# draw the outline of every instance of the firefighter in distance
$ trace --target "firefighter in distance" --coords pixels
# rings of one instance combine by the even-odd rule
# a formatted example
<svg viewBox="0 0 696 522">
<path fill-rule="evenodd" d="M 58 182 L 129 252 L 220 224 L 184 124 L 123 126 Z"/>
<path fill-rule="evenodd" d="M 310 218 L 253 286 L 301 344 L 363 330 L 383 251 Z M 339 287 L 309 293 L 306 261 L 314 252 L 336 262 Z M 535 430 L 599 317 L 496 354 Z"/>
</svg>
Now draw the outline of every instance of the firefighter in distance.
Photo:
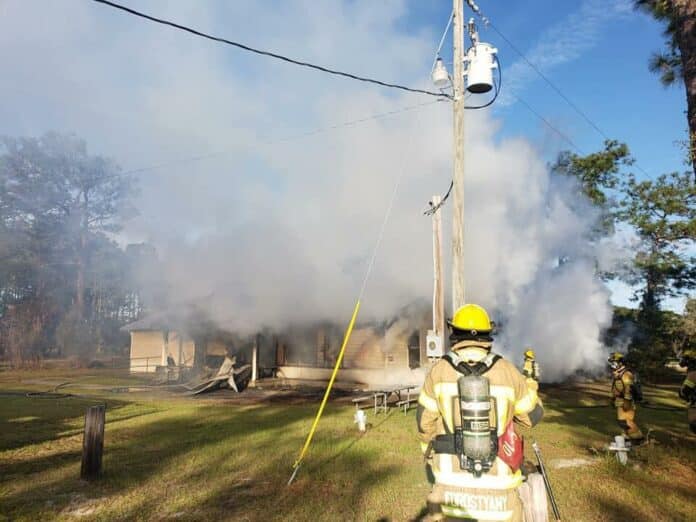
<svg viewBox="0 0 696 522">
<path fill-rule="evenodd" d="M 524 359 L 522 373 L 527 379 L 527 382 L 530 387 L 535 387 L 538 391 L 538 385 L 540 377 L 540 369 L 536 359 L 534 350 L 531 348 L 527 348 L 524 353 Z"/>
<path fill-rule="evenodd" d="M 426 378 L 419 397 L 416 417 L 420 441 L 426 460 L 426 471 L 433 487 L 428 497 L 428 520 L 523 521 L 522 505 L 517 491 L 523 479 L 520 469 L 523 459 L 522 440 L 514 428 L 515 423 L 529 427 L 536 425 L 543 416 L 543 409 L 536 391 L 514 365 L 493 352 L 493 325 L 484 309 L 474 304 L 467 304 L 457 310 L 449 324 L 451 351 L 433 365 Z"/>
<path fill-rule="evenodd" d="M 644 439 L 643 433 L 635 422 L 636 410 L 636 402 L 642 399 L 639 389 L 636 382 L 636 378 L 633 371 L 627 367 L 623 354 L 615 352 L 609 356 L 608 361 L 612 374 L 612 404 L 616 409 L 617 421 L 625 436 L 634 444 L 640 444 Z"/>
</svg>

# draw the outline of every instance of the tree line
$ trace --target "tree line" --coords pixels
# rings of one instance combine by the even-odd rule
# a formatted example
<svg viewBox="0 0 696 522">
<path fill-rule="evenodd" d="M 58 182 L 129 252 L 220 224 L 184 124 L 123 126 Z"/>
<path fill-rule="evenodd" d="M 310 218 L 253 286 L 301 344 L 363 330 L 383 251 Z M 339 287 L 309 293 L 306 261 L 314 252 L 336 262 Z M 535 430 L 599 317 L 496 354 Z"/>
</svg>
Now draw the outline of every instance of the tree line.
<svg viewBox="0 0 696 522">
<path fill-rule="evenodd" d="M 145 244 L 122 247 L 114 241 L 125 222 L 137 214 L 133 202 L 137 192 L 132 179 L 123 175 L 115 161 L 96 155 L 89 155 L 85 142 L 74 136 L 50 133 L 38 138 L 3 138 L 0 142 L 0 358 L 18 363 L 36 358 L 73 356 L 84 359 L 117 351 L 126 345 L 121 326 L 140 317 L 146 306 L 156 301 L 157 296 L 148 294 L 142 280 L 145 269 L 157 262 L 154 249 Z"/>
</svg>

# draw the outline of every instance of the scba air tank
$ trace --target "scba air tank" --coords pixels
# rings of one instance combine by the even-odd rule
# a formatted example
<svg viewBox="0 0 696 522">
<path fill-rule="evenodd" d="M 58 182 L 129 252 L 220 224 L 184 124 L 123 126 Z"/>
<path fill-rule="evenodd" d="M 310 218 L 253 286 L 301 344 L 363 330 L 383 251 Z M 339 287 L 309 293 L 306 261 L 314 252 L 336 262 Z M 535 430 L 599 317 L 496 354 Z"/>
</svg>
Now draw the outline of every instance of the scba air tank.
<svg viewBox="0 0 696 522">
<path fill-rule="evenodd" d="M 461 456 L 460 461 L 467 470 L 477 475 L 489 470 L 495 455 L 492 447 L 491 424 L 491 402 L 489 380 L 482 376 L 471 375 L 458 378 L 459 404 L 461 416 Z"/>
</svg>

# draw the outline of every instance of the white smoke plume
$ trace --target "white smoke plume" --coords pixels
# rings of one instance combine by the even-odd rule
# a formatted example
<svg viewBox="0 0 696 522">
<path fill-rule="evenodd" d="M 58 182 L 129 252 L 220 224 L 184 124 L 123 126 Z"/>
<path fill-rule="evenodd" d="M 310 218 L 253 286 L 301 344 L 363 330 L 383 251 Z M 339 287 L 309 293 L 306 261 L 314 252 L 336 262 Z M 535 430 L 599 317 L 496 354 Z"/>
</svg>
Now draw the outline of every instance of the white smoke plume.
<svg viewBox="0 0 696 522">
<path fill-rule="evenodd" d="M 395 318 L 383 325 L 383 334 L 380 345 L 381 349 L 384 353 L 389 353 L 393 352 L 395 348 L 408 345 L 411 341 L 410 337 L 416 332 L 422 331 L 432 327 L 432 304 L 425 299 L 421 299 L 408 304 L 397 312 Z"/>
<path fill-rule="evenodd" d="M 364 301 L 362 319 L 389 319 L 411 300 L 429 296 L 431 285 L 430 221 L 419 212 L 430 191 L 447 185 L 448 113 L 433 111 L 399 120 L 400 126 L 384 121 L 347 134 L 329 136 L 278 151 L 273 160 L 284 163 L 288 183 L 271 209 L 261 202 L 265 197 L 254 197 L 260 215 L 238 225 L 228 216 L 218 226 L 231 222 L 230 229 L 202 233 L 198 239 L 158 244 L 177 295 L 184 300 L 210 294 L 214 317 L 229 328 L 246 330 L 266 326 L 282 328 L 286 323 L 329 319 L 345 324 L 365 272 L 367 262 L 403 156 L 408 157 L 406 179 L 389 224 Z M 556 379 L 577 369 L 593 369 L 604 362 L 599 337 L 611 318 L 607 291 L 595 275 L 596 246 L 589 239 L 596 214 L 579 199 L 577 187 L 565 179 L 553 179 L 538 153 L 524 140 L 507 140 L 494 145 L 496 124 L 484 115 L 469 118 L 475 132 L 469 132 L 466 190 L 466 272 L 468 300 L 486 306 L 501 325 L 500 347 L 507 355 L 518 359 L 525 345 L 535 347 L 547 379 Z M 216 200 L 217 181 L 212 178 L 202 201 Z M 412 139 L 407 134 L 416 133 L 411 148 L 402 151 L 402 144 Z M 321 153 L 329 146 L 340 159 Z M 296 147 L 317 165 L 306 164 Z M 149 236 L 155 241 L 162 236 L 156 228 Z M 425 120 L 430 137 L 419 132 Z M 447 224 L 451 207 L 445 207 Z"/>
<path fill-rule="evenodd" d="M 360 320 L 388 320 L 405 305 L 421 298 L 430 299 L 432 288 L 431 222 L 421 214 L 432 194 L 445 192 L 451 177 L 451 107 L 445 101 L 288 141 L 277 140 L 416 105 L 431 100 L 325 76 L 245 54 L 85 3 L 45 2 L 7 3 L 0 24 L 0 59 L 5 65 L 0 95 L 13 112 L 0 113 L 0 131 L 9 134 L 37 134 L 49 129 L 70 130 L 87 139 L 93 151 L 116 157 L 127 170 L 165 162 L 169 166 L 140 173 L 139 215 L 130 222 L 120 241 L 149 241 L 157 247 L 174 298 L 179 302 L 206 299 L 216 320 L 225 327 L 248 333 L 262 327 L 282 328 L 289 323 L 325 321 L 347 324 L 396 182 L 404 175 L 363 300 Z M 599 334 L 611 319 L 607 292 L 593 274 L 597 247 L 586 238 L 595 216 L 579 199 L 577 188 L 566 180 L 553 180 L 539 151 L 524 138 L 497 140 L 501 121 L 488 113 L 470 112 L 467 118 L 466 190 L 465 195 L 467 300 L 487 307 L 504 328 L 499 343 L 505 353 L 517 359 L 526 345 L 536 348 L 547 378 L 552 379 L 603 363 Z M 423 84 L 441 28 L 416 31 L 404 29 L 407 2 L 313 2 L 299 0 L 271 8 L 256 2 L 191 3 L 149 2 L 146 10 L 198 27 L 310 60 L 412 85 Z M 62 23 L 45 31 L 25 31 L 39 11 L 43 19 L 60 19 Z M 195 162 L 175 162 L 179 158 L 221 151 L 226 154 Z M 444 207 L 445 237 L 449 237 L 450 201 Z"/>
</svg>

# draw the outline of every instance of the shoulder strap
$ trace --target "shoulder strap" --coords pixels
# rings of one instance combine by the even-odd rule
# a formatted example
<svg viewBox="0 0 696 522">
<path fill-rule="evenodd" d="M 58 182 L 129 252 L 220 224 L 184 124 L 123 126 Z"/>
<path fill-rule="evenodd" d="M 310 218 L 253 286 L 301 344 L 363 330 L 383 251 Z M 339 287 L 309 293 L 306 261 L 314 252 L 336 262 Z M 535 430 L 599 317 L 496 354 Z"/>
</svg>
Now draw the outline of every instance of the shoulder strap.
<svg viewBox="0 0 696 522">
<path fill-rule="evenodd" d="M 489 352 L 484 359 L 473 364 L 470 364 L 465 361 L 454 351 L 450 351 L 442 357 L 458 372 L 466 376 L 471 375 L 482 375 L 488 371 L 494 366 L 496 362 L 502 358 L 501 356 L 492 352 Z"/>
</svg>

